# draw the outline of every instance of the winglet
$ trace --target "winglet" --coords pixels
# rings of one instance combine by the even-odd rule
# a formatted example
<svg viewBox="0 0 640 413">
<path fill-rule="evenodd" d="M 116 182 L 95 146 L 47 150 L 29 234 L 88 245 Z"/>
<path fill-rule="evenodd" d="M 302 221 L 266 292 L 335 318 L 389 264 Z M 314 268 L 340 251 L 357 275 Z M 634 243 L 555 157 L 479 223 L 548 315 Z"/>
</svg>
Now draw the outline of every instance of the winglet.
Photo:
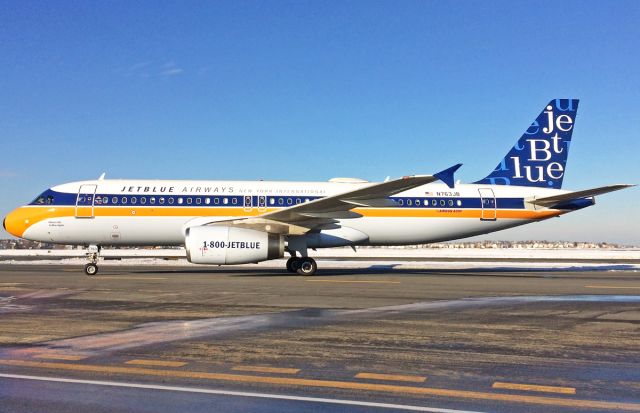
<svg viewBox="0 0 640 413">
<path fill-rule="evenodd" d="M 434 176 L 446 184 L 450 188 L 454 188 L 455 184 L 454 177 L 454 173 L 463 165 L 460 163 L 451 167 L 439 172 L 434 174 Z"/>
</svg>

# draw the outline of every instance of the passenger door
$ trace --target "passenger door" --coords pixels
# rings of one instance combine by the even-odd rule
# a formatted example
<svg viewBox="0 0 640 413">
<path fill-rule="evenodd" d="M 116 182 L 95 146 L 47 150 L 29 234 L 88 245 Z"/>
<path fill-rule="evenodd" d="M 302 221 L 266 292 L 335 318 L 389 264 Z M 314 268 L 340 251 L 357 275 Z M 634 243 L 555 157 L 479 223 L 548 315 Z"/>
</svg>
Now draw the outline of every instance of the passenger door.
<svg viewBox="0 0 640 413">
<path fill-rule="evenodd" d="M 495 196 L 493 190 L 489 188 L 480 188 L 479 192 L 481 200 L 481 206 L 482 210 L 481 215 L 481 220 L 486 221 L 494 221 L 497 219 L 496 202 Z"/>
<path fill-rule="evenodd" d="M 93 184 L 84 184 L 80 186 L 76 200 L 75 215 L 76 218 L 94 218 L 94 208 L 95 196 L 97 185 Z"/>
</svg>

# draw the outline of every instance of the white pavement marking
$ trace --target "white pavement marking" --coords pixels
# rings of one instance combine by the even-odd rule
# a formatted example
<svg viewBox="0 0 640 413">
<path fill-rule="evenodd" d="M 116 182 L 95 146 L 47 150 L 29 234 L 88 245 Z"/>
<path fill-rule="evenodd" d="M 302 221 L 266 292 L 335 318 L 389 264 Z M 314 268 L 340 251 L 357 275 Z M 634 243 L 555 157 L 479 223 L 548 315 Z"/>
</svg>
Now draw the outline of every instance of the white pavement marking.
<svg viewBox="0 0 640 413">
<path fill-rule="evenodd" d="M 350 405 L 391 409 L 437 413 L 484 413 L 477 411 L 459 410 L 395 404 L 370 402 L 351 400 L 307 397 L 276 394 L 245 392 L 230 391 L 200 388 L 169 386 L 149 384 L 107 381 L 85 380 L 62 378 L 38 376 L 7 374 L 0 374 L 0 378 L 49 382 L 69 383 L 128 388 L 158 390 L 180 392 L 219 395 L 286 400 L 331 404 Z"/>
</svg>

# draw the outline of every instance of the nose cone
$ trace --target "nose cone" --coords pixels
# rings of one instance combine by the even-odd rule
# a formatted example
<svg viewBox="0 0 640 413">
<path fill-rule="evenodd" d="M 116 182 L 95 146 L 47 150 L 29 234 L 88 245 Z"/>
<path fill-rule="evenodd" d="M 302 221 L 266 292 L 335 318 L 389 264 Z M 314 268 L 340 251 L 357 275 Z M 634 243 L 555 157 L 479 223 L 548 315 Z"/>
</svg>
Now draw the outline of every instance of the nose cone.
<svg viewBox="0 0 640 413">
<path fill-rule="evenodd" d="M 19 209 L 13 211 L 6 216 L 3 221 L 3 226 L 6 231 L 12 235 L 21 238 L 26 228 L 25 219 L 20 212 Z"/>
</svg>

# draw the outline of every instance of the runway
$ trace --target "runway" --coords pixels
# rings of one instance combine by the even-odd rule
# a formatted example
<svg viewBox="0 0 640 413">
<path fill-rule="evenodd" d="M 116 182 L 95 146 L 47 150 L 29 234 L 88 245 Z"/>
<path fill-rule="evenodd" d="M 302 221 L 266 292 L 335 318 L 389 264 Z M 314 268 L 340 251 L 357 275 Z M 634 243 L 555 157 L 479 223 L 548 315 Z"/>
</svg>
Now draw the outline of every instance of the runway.
<svg viewBox="0 0 640 413">
<path fill-rule="evenodd" d="M 397 270 L 378 266 L 368 269 L 325 270 L 310 278 L 284 275 L 280 269 L 258 268 L 104 267 L 97 278 L 85 277 L 78 266 L 0 265 L 0 412 L 141 411 L 246 412 L 318 411 L 341 412 L 382 411 L 566 412 L 581 411 L 640 411 L 640 277 L 636 271 L 527 269 Z"/>
</svg>

